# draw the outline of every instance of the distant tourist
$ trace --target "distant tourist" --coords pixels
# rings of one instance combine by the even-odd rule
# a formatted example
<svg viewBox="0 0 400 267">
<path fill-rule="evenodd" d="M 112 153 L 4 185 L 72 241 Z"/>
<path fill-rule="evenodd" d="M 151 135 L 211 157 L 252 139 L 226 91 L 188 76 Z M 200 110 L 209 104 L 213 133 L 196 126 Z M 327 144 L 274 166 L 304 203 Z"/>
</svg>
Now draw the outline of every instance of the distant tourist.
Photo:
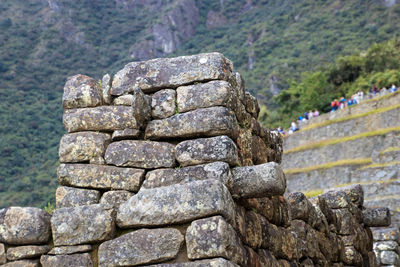
<svg viewBox="0 0 400 267">
<path fill-rule="evenodd" d="M 339 108 L 340 104 L 338 100 L 336 99 L 334 99 L 331 103 L 331 108 L 332 108 L 331 112 L 335 111 Z"/>
<path fill-rule="evenodd" d="M 343 97 L 342 96 L 339 102 L 341 104 L 339 105 L 340 109 L 343 109 L 346 105 L 346 99 Z"/>
<path fill-rule="evenodd" d="M 358 96 L 358 102 L 362 101 L 364 96 L 364 92 L 361 90 L 359 90 L 357 94 Z"/>
<path fill-rule="evenodd" d="M 277 128 L 278 132 L 282 135 L 285 135 L 285 133 L 284 129 L 280 126 Z"/>
<path fill-rule="evenodd" d="M 298 131 L 299 129 L 296 123 L 294 122 L 291 123 L 291 128 L 292 132 Z"/>
<path fill-rule="evenodd" d="M 318 117 L 319 116 L 319 112 L 316 108 L 313 115 L 313 117 Z"/>
<path fill-rule="evenodd" d="M 397 89 L 397 88 L 393 83 L 389 90 L 390 93 L 392 93 L 398 90 Z"/>
<path fill-rule="evenodd" d="M 308 113 L 308 117 L 309 119 L 313 118 L 314 114 L 311 109 Z"/>
</svg>

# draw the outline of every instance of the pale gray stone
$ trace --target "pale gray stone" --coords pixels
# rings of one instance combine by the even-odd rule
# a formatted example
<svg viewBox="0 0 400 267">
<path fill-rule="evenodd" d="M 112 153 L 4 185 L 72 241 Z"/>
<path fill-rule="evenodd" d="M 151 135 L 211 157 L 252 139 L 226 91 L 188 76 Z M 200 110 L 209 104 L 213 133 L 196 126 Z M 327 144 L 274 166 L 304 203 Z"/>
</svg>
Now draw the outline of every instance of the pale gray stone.
<svg viewBox="0 0 400 267">
<path fill-rule="evenodd" d="M 236 264 L 223 258 L 213 258 L 215 259 L 210 259 L 194 261 L 189 262 L 177 263 L 165 263 L 161 264 L 151 265 L 149 266 L 158 267 L 238 267 L 240 266 Z"/>
<path fill-rule="evenodd" d="M 224 107 L 211 107 L 209 108 L 199 109 L 175 115 L 165 119 L 155 120 L 150 121 L 146 128 L 145 135 L 147 139 L 157 140 L 160 139 L 183 138 L 187 138 L 207 136 L 227 135 L 233 138 L 238 135 L 238 127 L 235 115 L 232 111 Z"/>
<path fill-rule="evenodd" d="M 392 251 L 383 251 L 379 253 L 380 259 L 380 261 L 382 265 L 390 265 L 399 266 L 400 264 L 400 258 L 398 254 L 396 252 Z"/>
<path fill-rule="evenodd" d="M 209 53 L 171 58 L 160 58 L 147 61 L 137 62 L 132 62 L 128 64 L 114 76 L 111 95 L 121 95 L 128 92 L 132 92 L 133 88 L 137 86 L 145 92 L 153 92 L 163 88 L 175 88 L 179 86 L 197 82 L 213 80 L 227 80 L 231 75 L 232 67 L 232 63 L 219 53 Z"/>
<path fill-rule="evenodd" d="M 394 251 L 398 253 L 400 252 L 400 247 L 398 243 L 394 241 L 382 241 L 380 242 L 375 242 L 373 245 L 374 250 L 383 251 Z"/>
<path fill-rule="evenodd" d="M 214 217 L 197 220 L 191 223 L 186 232 L 186 243 L 188 256 L 190 260 L 217 257 L 223 257 L 232 261 L 238 264 L 243 264 L 246 259 L 246 251 L 232 226 L 228 223 L 220 216 L 214 216 Z"/>
<path fill-rule="evenodd" d="M 75 245 L 98 242 L 107 240 L 113 237 L 115 232 L 115 226 L 112 206 L 100 204 L 91 205 L 81 206 L 70 208 L 64 208 L 58 209 L 53 212 L 51 220 L 53 239 L 55 246 L 70 245 Z"/>
<path fill-rule="evenodd" d="M 101 106 L 92 108 L 87 108 L 69 109 L 64 111 L 63 118 L 63 123 L 67 132 L 90 131 L 109 131 L 120 130 L 128 128 L 136 129 L 140 128 L 134 117 L 132 111 L 132 107 L 128 106 Z"/>
<path fill-rule="evenodd" d="M 133 100 L 133 95 L 129 95 L 131 94 L 127 95 L 123 95 L 118 97 L 113 100 L 113 105 L 130 106 L 132 106 Z"/>
<path fill-rule="evenodd" d="M 139 87 L 135 87 L 133 91 L 132 106 L 133 111 L 133 115 L 140 127 L 144 126 L 151 118 L 151 99 L 150 97 L 145 95 L 142 90 L 141 91 Z"/>
<path fill-rule="evenodd" d="M 161 119 L 169 117 L 175 114 L 176 112 L 176 91 L 172 89 L 164 89 L 166 90 L 161 90 L 153 94 L 152 99 L 151 105 L 152 109 L 152 117 L 155 119 Z"/>
<path fill-rule="evenodd" d="M 35 259 L 33 260 L 21 260 L 17 261 L 9 262 L 4 265 L 1 266 L 4 267 L 40 267 L 39 259 Z"/>
<path fill-rule="evenodd" d="M 95 157 L 90 159 L 89 162 L 91 164 L 99 165 L 103 165 L 106 164 L 106 163 L 103 157 L 101 156 L 97 156 Z"/>
<path fill-rule="evenodd" d="M 87 205 L 96 204 L 100 201 L 100 192 L 95 190 L 83 189 L 63 186 L 59 186 L 56 191 L 56 208 L 59 209 L 59 208 L 72 207 Z"/>
<path fill-rule="evenodd" d="M 50 246 L 47 245 L 43 246 L 37 246 L 32 245 L 28 246 L 22 246 L 12 247 L 8 248 L 7 253 L 7 258 L 9 261 L 13 261 L 22 259 L 35 258 L 47 253 L 50 250 Z"/>
<path fill-rule="evenodd" d="M 77 253 L 88 252 L 92 250 L 92 246 L 90 245 L 80 245 L 76 246 L 65 246 L 55 247 L 51 249 L 48 253 L 50 255 L 64 255 Z"/>
<path fill-rule="evenodd" d="M 142 141 L 142 140 L 134 141 L 136 140 L 124 140 L 117 142 L 111 143 L 108 147 L 105 154 L 105 159 L 108 164 L 119 166 L 135 167 L 149 169 L 164 167 L 175 167 L 175 161 L 174 154 L 175 146 L 171 144 L 163 142 Z"/>
<path fill-rule="evenodd" d="M 100 201 L 101 204 L 105 204 L 110 205 L 114 207 L 114 209 L 118 210 L 121 204 L 125 202 L 131 197 L 134 195 L 132 192 L 122 190 L 118 190 L 116 191 L 109 191 L 104 193 L 101 198 Z"/>
<path fill-rule="evenodd" d="M 92 78 L 85 75 L 78 74 L 70 77 L 68 77 L 67 81 L 64 87 L 64 91 L 62 100 L 64 109 L 92 107 L 101 105 L 103 101 L 102 98 L 102 91 L 98 82 Z"/>
<path fill-rule="evenodd" d="M 104 155 L 107 145 L 110 143 L 111 139 L 109 134 L 93 132 L 80 132 L 76 133 L 66 134 L 61 138 L 59 149 L 59 158 L 60 162 L 64 163 L 69 162 L 83 162 L 88 161 L 96 157 L 101 157 Z"/>
<path fill-rule="evenodd" d="M 184 236 L 176 229 L 172 228 L 163 228 L 161 229 L 141 229 L 121 236 L 115 239 L 107 241 L 101 244 L 99 248 L 99 266 L 128 266 L 147 264 L 160 262 L 176 258 L 184 240 Z"/>
<path fill-rule="evenodd" d="M 224 162 L 215 162 L 207 164 L 192 166 L 181 168 L 177 168 L 159 169 L 151 171 L 146 174 L 146 178 L 143 183 L 142 188 L 152 188 L 171 185 L 176 184 L 182 184 L 194 181 L 211 179 L 213 180 L 217 180 L 226 185 L 230 177 L 230 169 L 228 164 Z"/>
<path fill-rule="evenodd" d="M 110 92 L 111 86 L 111 78 L 109 74 L 105 74 L 102 78 L 101 85 L 103 100 L 104 103 L 106 104 L 110 104 L 111 102 L 111 96 Z"/>
<path fill-rule="evenodd" d="M 285 175 L 279 164 L 272 162 L 264 164 L 244 167 L 237 167 L 232 170 L 232 180 L 227 184 L 234 198 L 248 198 L 269 196 L 278 195 L 283 195 L 286 188 L 286 180 Z"/>
<path fill-rule="evenodd" d="M 81 254 L 61 255 L 50 256 L 52 255 L 43 255 L 40 260 L 40 264 L 41 263 L 43 267 L 69 267 L 73 266 L 86 267 L 92 267 L 93 263 L 91 259 L 90 254 L 86 253 Z"/>
<path fill-rule="evenodd" d="M 373 227 L 381 227 L 390 226 L 391 222 L 391 217 L 390 210 L 387 208 L 368 208 L 364 210 L 363 211 L 363 221 L 366 226 Z"/>
<path fill-rule="evenodd" d="M 3 264 L 5 264 L 7 259 L 6 258 L 6 252 L 5 247 L 3 243 L 0 243 L 0 265 Z"/>
<path fill-rule="evenodd" d="M 37 208 L 29 207 L 9 207 L 11 208 L 0 209 L 0 242 L 3 242 L 7 244 L 18 245 L 24 245 L 43 244 L 49 241 L 50 235 L 50 215 L 46 212 Z"/>
<path fill-rule="evenodd" d="M 239 165 L 238 149 L 233 141 L 229 137 L 225 136 L 218 136 L 216 137 L 206 138 L 202 138 L 184 141 L 178 144 L 176 147 L 175 153 L 177 161 L 179 162 L 181 166 L 185 166 L 201 164 L 219 161 L 227 162 L 230 166 L 235 166 Z"/>
<path fill-rule="evenodd" d="M 320 197 L 324 198 L 326 202 L 331 209 L 349 208 L 351 204 L 351 200 L 346 192 L 338 190 L 331 190 L 327 192 L 324 192 L 326 193 L 320 195 Z"/>
<path fill-rule="evenodd" d="M 373 240 L 376 241 L 386 241 L 391 240 L 395 241 L 400 244 L 400 234 L 399 230 L 395 227 L 390 227 L 392 228 L 378 228 L 373 230 Z"/>
<path fill-rule="evenodd" d="M 150 189 L 142 189 L 127 201 L 120 206 L 117 216 L 117 220 L 118 226 L 122 228 L 146 226 L 156 226 L 188 222 L 198 218 L 220 214 L 224 216 L 228 221 L 233 222 L 234 216 L 234 203 L 227 188 L 221 182 L 213 180 L 205 180 L 203 181 L 196 181 L 185 184 L 180 184 Z"/>
<path fill-rule="evenodd" d="M 124 190 L 136 192 L 138 191 L 143 180 L 145 171 L 141 169 L 129 168 L 123 168 L 111 166 L 87 164 L 61 164 L 58 168 L 58 180 L 61 185 L 68 186 L 89 188 L 111 190 Z"/>
<path fill-rule="evenodd" d="M 134 129 L 126 129 L 122 130 L 118 130 L 114 131 L 112 135 L 112 139 L 113 141 L 117 141 L 127 139 L 137 139 L 141 133 L 140 130 Z"/>
</svg>

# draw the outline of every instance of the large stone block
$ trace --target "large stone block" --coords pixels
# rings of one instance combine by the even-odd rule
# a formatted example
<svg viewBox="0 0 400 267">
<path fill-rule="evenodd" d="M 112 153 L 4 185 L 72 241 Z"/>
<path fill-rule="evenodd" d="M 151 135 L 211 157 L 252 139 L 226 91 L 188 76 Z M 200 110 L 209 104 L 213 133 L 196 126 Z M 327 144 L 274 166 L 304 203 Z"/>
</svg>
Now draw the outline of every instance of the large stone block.
<svg viewBox="0 0 400 267">
<path fill-rule="evenodd" d="M 51 220 L 52 231 L 54 244 L 55 246 L 84 244 L 98 242 L 110 239 L 114 236 L 115 228 L 113 213 L 113 207 L 100 204 L 95 204 L 93 205 L 89 205 L 70 208 L 62 208 L 54 211 Z"/>
<path fill-rule="evenodd" d="M 29 207 L 11 207 L 0 210 L 0 242 L 13 245 L 19 245 L 42 244 L 48 242 L 50 235 L 50 215 L 46 212 L 37 208 Z"/>
<path fill-rule="evenodd" d="M 61 255 L 57 255 L 53 256 L 49 255 L 43 255 L 40 260 L 40 264 L 41 263 L 43 267 L 69 267 L 73 266 L 86 267 L 92 267 L 93 263 L 91 259 L 90 254 L 86 253 L 82 253 L 84 254 Z"/>
<path fill-rule="evenodd" d="M 140 130 L 136 129 L 125 129 L 123 130 L 117 130 L 113 132 L 112 136 L 112 140 L 114 141 L 118 141 L 126 139 L 138 139 L 138 138 L 140 135 Z"/>
<path fill-rule="evenodd" d="M 115 239 L 107 241 L 101 244 L 98 251 L 99 259 L 99 266 L 133 266 L 160 262 L 172 259 L 176 257 L 182 245 L 183 245 L 184 237 L 177 229 L 171 228 L 165 228 L 161 229 L 141 229 L 121 236 Z"/>
<path fill-rule="evenodd" d="M 142 141 L 130 140 L 124 140 L 117 142 L 111 143 L 108 147 L 105 154 L 105 159 L 108 164 L 119 166 L 135 167 L 149 169 L 165 167 L 175 167 L 175 159 L 174 154 L 175 146 L 171 144 L 163 142 Z"/>
<path fill-rule="evenodd" d="M 87 205 L 96 204 L 100 201 L 100 192 L 95 190 L 83 189 L 63 186 L 59 186 L 56 191 L 56 208 L 59 209 L 59 208 L 72 207 Z"/>
<path fill-rule="evenodd" d="M 117 190 L 115 191 L 111 191 L 105 192 L 102 196 L 100 200 L 100 203 L 103 204 L 111 205 L 116 210 L 118 210 L 121 204 L 125 202 L 131 197 L 134 195 L 133 193 L 128 191 L 122 190 Z"/>
<path fill-rule="evenodd" d="M 40 256 L 46 253 L 50 250 L 50 246 L 47 245 L 43 246 L 37 246 L 31 245 L 29 246 L 22 246 L 12 247 L 8 248 L 7 253 L 7 258 L 9 261 L 13 261 L 22 259 L 35 258 Z"/>
<path fill-rule="evenodd" d="M 227 80 L 231 75 L 232 67 L 232 63 L 219 53 L 209 53 L 190 56 L 185 56 L 173 58 L 161 58 L 140 62 L 132 62 L 128 64 L 121 70 L 115 74 L 112 84 L 111 95 L 121 95 L 132 91 L 136 85 L 145 92 L 153 92 L 163 88 L 175 88 L 179 86 L 197 82 L 213 80 Z"/>
<path fill-rule="evenodd" d="M 290 210 L 291 218 L 293 220 L 297 219 L 302 220 L 306 222 L 308 221 L 310 210 L 312 208 L 312 204 L 311 203 L 302 192 L 296 192 L 288 195 L 289 206 Z"/>
<path fill-rule="evenodd" d="M 152 114 L 151 105 L 151 97 L 144 94 L 142 90 L 141 90 L 137 87 L 135 87 L 133 91 L 133 95 L 132 104 L 133 115 L 140 127 L 143 127 L 151 118 L 151 112 Z"/>
<path fill-rule="evenodd" d="M 212 107 L 208 108 L 205 108 L 178 114 L 165 119 L 150 121 L 146 128 L 145 135 L 147 139 L 157 140 L 160 139 L 183 138 L 188 138 L 210 136 L 227 135 L 234 138 L 237 134 L 238 125 L 234 114 L 228 109 L 224 107 Z"/>
<path fill-rule="evenodd" d="M 90 245 L 79 245 L 77 246 L 65 246 L 55 247 L 51 249 L 48 253 L 50 255 L 64 255 L 73 254 L 77 253 L 88 252 L 92 250 L 92 246 Z"/>
<path fill-rule="evenodd" d="M 219 214 L 224 216 L 228 221 L 233 221 L 234 217 L 234 203 L 227 188 L 221 182 L 212 180 L 205 180 L 203 181 L 197 181 L 186 184 L 179 184 L 166 187 L 162 187 L 150 189 L 142 189 L 135 195 L 126 202 L 120 206 L 117 216 L 117 222 L 119 227 L 123 228 L 145 226 L 156 226 L 188 222 L 202 217 L 211 216 Z"/>
<path fill-rule="evenodd" d="M 150 265 L 150 266 L 155 267 L 238 267 L 240 266 L 236 264 L 223 258 L 213 258 L 215 259 L 210 259 L 194 261 L 189 262 L 177 263 L 167 263 L 154 265 Z"/>
<path fill-rule="evenodd" d="M 110 104 L 111 102 L 111 96 L 110 92 L 111 86 L 111 78 L 109 74 L 105 74 L 102 78 L 101 85 L 103 100 L 104 103 L 106 104 Z"/>
<path fill-rule="evenodd" d="M 63 106 L 66 109 L 76 108 L 93 107 L 98 106 L 102 104 L 102 90 L 100 86 L 96 80 L 85 75 L 78 74 L 70 77 L 68 77 L 67 81 L 64 87 L 64 91 L 62 100 Z"/>
<path fill-rule="evenodd" d="M 266 219 L 257 213 L 253 211 L 247 211 L 245 215 L 245 219 L 246 231 L 245 238 L 244 242 L 249 246 L 254 249 L 260 248 L 262 244 L 262 225 L 266 223 L 267 223 Z"/>
<path fill-rule="evenodd" d="M 233 102 L 232 96 L 233 98 L 234 89 L 228 82 L 224 81 L 210 81 L 210 82 L 178 87 L 176 91 L 177 92 L 177 96 L 178 112 L 185 112 L 196 109 L 217 106 L 228 106 L 229 108 L 229 103 Z"/>
<path fill-rule="evenodd" d="M 366 226 L 373 227 L 385 227 L 390 226 L 391 222 L 391 217 L 390 210 L 387 208 L 368 208 L 363 211 L 363 221 Z"/>
<path fill-rule="evenodd" d="M 59 158 L 60 162 L 64 163 L 71 162 L 84 162 L 104 155 L 107 145 L 110 143 L 111 139 L 109 134 L 93 132 L 80 132 L 76 133 L 66 134 L 61 138 L 59 150 Z"/>
<path fill-rule="evenodd" d="M 65 110 L 63 116 L 63 122 L 65 129 L 69 132 L 88 131 L 107 131 L 120 130 L 128 128 L 132 128 L 135 129 L 139 128 L 138 124 L 133 116 L 132 107 L 128 106 L 100 106 L 93 108 L 85 108 L 73 109 Z"/>
<path fill-rule="evenodd" d="M 115 190 L 124 190 L 137 192 L 144 177 L 145 171 L 141 169 L 129 168 L 122 168 L 118 167 L 88 164 L 61 164 L 58 168 L 58 180 L 61 185 L 68 186 L 92 188 L 96 189 Z"/>
<path fill-rule="evenodd" d="M 249 198 L 270 196 L 277 195 L 283 195 L 286 188 L 286 180 L 285 175 L 278 163 L 270 162 L 265 164 L 243 167 L 237 167 L 232 170 L 232 179 L 228 185 L 233 197 L 240 198 Z"/>
<path fill-rule="evenodd" d="M 207 179 L 217 180 L 226 185 L 230 177 L 230 169 L 228 164 L 224 162 L 215 162 L 207 164 L 192 166 L 181 168 L 175 169 L 171 168 L 165 169 L 159 169 L 147 172 L 145 181 L 143 183 L 142 188 L 152 188 L 164 186 L 169 186 L 175 184 L 182 184 L 200 180 L 209 180 Z"/>
<path fill-rule="evenodd" d="M 206 138 L 202 138 L 184 141 L 177 145 L 175 153 L 177 161 L 179 162 L 181 166 L 185 166 L 194 165 L 212 162 L 221 161 L 227 162 L 230 166 L 235 166 L 239 165 L 239 161 L 238 152 L 237 148 L 235 144 L 229 137 L 225 136 L 218 136 L 216 137 Z"/>
<path fill-rule="evenodd" d="M 220 216 L 214 216 L 214 217 L 202 219 L 192 222 L 186 233 L 186 243 L 188 256 L 190 260 L 217 257 L 223 257 L 232 261 L 238 264 L 243 264 L 247 259 L 246 251 L 232 226 L 228 223 Z"/>
<path fill-rule="evenodd" d="M 156 119 L 161 119 L 169 117 L 175 114 L 176 112 L 176 91 L 172 89 L 164 89 L 166 90 L 161 90 L 153 94 L 152 99 L 151 105 L 152 109 L 152 117 Z"/>
<path fill-rule="evenodd" d="M 35 259 L 31 260 L 21 260 L 17 261 L 9 262 L 1 266 L 4 267 L 41 267 L 40 263 L 38 259 Z"/>
</svg>

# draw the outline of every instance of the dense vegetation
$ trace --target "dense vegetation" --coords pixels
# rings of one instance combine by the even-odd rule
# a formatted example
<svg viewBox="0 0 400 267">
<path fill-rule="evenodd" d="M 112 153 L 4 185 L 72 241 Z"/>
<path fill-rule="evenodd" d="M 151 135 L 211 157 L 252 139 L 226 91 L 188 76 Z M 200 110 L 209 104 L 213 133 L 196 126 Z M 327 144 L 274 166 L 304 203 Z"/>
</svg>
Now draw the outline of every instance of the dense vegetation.
<svg viewBox="0 0 400 267">
<path fill-rule="evenodd" d="M 45 206 L 48 201 L 53 201 L 56 184 L 56 174 L 58 142 L 64 132 L 61 121 L 62 112 L 61 105 L 62 88 L 67 76 L 78 73 L 83 73 L 98 79 L 106 72 L 114 73 L 130 60 L 132 46 L 140 40 L 152 40 L 150 27 L 175 5 L 175 0 L 165 1 L 162 7 L 155 10 L 142 5 L 159 1 L 127 1 L 29 0 L 1 0 L 0 8 L 0 207 L 11 205 L 26 205 Z M 194 34 L 182 42 L 181 47 L 169 56 L 215 51 L 221 51 L 234 62 L 236 67 L 244 76 L 247 86 L 268 108 L 269 118 L 263 117 L 264 122 L 274 126 L 312 105 L 316 107 L 333 96 L 350 93 L 354 88 L 372 83 L 385 84 L 377 80 L 398 75 L 398 65 L 384 67 L 369 69 L 373 64 L 364 61 L 355 52 L 365 50 L 375 42 L 382 42 L 394 37 L 394 33 L 399 32 L 400 4 L 389 7 L 383 6 L 383 1 L 339 0 L 322 1 L 266 0 L 255 1 L 237 0 L 194 0 L 200 15 Z M 220 23 L 212 28 L 206 26 L 210 10 L 222 18 Z M 287 89 L 274 100 L 269 89 L 270 78 L 279 88 Z M 138 2 L 131 8 L 120 8 L 119 2 Z M 330 65 L 338 55 L 345 56 Z M 354 58 L 347 56 L 355 53 Z"/>
</svg>

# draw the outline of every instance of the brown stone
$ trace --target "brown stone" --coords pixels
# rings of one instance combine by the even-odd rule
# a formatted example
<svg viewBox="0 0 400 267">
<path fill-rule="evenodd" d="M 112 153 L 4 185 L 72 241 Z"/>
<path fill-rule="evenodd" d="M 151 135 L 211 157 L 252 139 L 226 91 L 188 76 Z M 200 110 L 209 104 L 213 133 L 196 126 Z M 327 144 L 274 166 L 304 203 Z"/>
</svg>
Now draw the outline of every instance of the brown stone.
<svg viewBox="0 0 400 267">
<path fill-rule="evenodd" d="M 128 139 L 138 139 L 139 136 L 141 132 L 137 129 L 125 129 L 121 130 L 117 130 L 113 132 L 112 136 L 112 140 L 114 141 L 118 141 Z"/>
<path fill-rule="evenodd" d="M 62 98 L 63 106 L 66 109 L 76 108 L 93 107 L 98 106 L 102 104 L 102 91 L 97 81 L 85 75 L 78 74 L 74 76 L 68 77 L 67 81 L 64 87 L 63 100 Z"/>
<path fill-rule="evenodd" d="M 86 267 L 92 267 L 93 263 L 91 259 L 90 254 L 86 253 L 81 254 L 61 255 L 50 256 L 52 255 L 43 255 L 40 260 L 40 264 L 41 263 L 43 267 L 69 267 L 73 266 Z"/>
<path fill-rule="evenodd" d="M 56 208 L 73 207 L 85 205 L 96 204 L 100 201 L 100 192 L 95 190 L 83 189 L 63 186 L 59 186 L 56 191 Z"/>
</svg>

